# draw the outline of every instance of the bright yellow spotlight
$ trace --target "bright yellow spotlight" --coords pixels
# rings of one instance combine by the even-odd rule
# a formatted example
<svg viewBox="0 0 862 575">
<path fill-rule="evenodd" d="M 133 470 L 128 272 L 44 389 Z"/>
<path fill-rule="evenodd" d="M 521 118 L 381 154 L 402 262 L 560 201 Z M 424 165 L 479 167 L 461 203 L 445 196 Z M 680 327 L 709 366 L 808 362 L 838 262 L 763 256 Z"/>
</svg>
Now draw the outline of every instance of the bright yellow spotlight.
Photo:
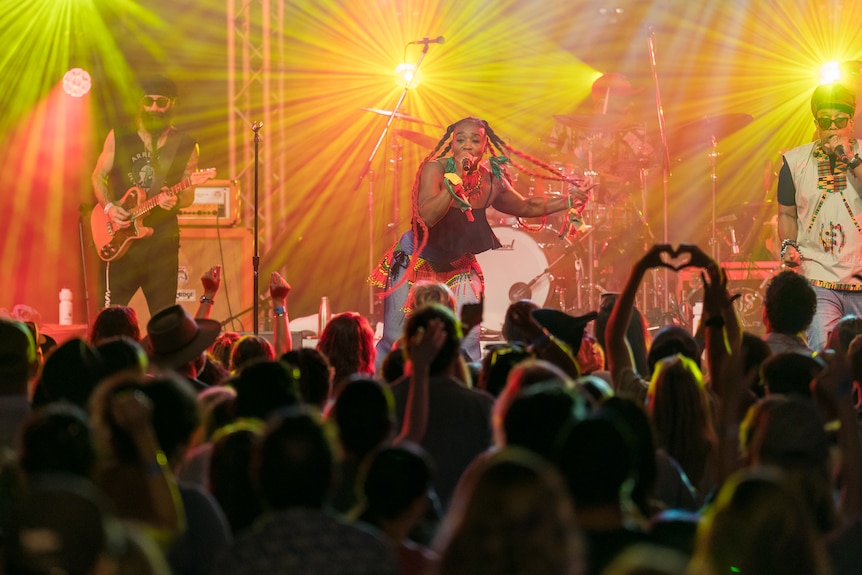
<svg viewBox="0 0 862 575">
<path fill-rule="evenodd" d="M 87 71 L 80 68 L 72 68 L 63 76 L 63 89 L 67 95 L 78 98 L 83 96 L 88 93 L 92 85 L 91 77 Z"/>
<path fill-rule="evenodd" d="M 415 87 L 419 84 L 421 76 L 416 70 L 415 64 L 399 64 L 396 69 L 396 84 L 402 86 L 408 83 L 411 88 Z"/>
<path fill-rule="evenodd" d="M 835 61 L 830 61 L 823 64 L 820 69 L 820 75 L 819 84 L 827 84 L 839 81 L 842 79 L 842 74 L 839 62 Z"/>
</svg>

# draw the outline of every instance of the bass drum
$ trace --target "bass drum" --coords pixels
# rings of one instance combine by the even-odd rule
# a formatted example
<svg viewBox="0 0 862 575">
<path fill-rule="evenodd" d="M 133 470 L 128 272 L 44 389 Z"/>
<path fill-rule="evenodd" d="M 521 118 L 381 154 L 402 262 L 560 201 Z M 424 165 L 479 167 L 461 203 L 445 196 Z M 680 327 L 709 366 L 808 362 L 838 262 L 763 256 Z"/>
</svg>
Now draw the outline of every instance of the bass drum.
<svg viewBox="0 0 862 575">
<path fill-rule="evenodd" d="M 510 226 L 494 226 L 493 230 L 503 246 L 499 249 L 482 252 L 476 256 L 484 274 L 485 298 L 483 317 L 483 328 L 496 332 L 501 332 L 507 310 L 510 304 L 521 299 L 529 299 L 543 307 L 551 292 L 553 277 L 548 270 L 549 261 L 545 251 L 546 243 L 557 239 L 551 230 L 543 230 L 537 233 L 532 233 Z"/>
</svg>

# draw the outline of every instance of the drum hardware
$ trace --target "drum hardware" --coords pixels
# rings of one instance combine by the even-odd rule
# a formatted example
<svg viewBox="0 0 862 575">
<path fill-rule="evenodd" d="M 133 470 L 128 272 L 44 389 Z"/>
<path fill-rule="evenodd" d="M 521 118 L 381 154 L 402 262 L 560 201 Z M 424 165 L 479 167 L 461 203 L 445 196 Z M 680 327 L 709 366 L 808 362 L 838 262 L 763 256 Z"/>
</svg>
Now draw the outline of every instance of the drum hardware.
<svg viewBox="0 0 862 575">
<path fill-rule="evenodd" d="M 716 211 L 716 195 L 717 181 L 716 168 L 719 154 L 717 150 L 718 141 L 732 134 L 746 126 L 753 120 L 753 116 L 746 114 L 727 114 L 721 115 L 707 116 L 678 128 L 671 136 L 673 155 L 679 157 L 688 152 L 693 152 L 707 144 L 711 149 L 707 155 L 710 168 L 711 192 L 711 220 L 709 246 L 712 258 L 721 264 L 718 247 Z M 733 243 L 738 251 L 735 240 Z"/>
<path fill-rule="evenodd" d="M 360 110 L 369 112 L 388 117 L 394 116 L 396 118 L 406 121 L 436 127 L 443 127 L 438 124 L 422 120 L 408 114 L 399 112 L 393 113 L 392 111 L 383 109 L 361 107 Z"/>
<path fill-rule="evenodd" d="M 434 137 L 415 131 L 403 129 L 393 129 L 392 134 L 417 144 L 425 148 L 432 149 L 437 145 L 437 141 Z"/>
<path fill-rule="evenodd" d="M 509 304 L 522 299 L 530 299 L 541 306 L 556 307 L 558 299 L 568 294 L 561 282 L 573 275 L 577 277 L 576 267 L 580 262 L 575 250 L 580 242 L 567 239 L 552 241 L 556 238 L 554 230 L 546 229 L 532 234 L 512 226 L 493 226 L 493 230 L 502 244 L 501 248 L 480 253 L 476 256 L 484 275 L 485 283 L 485 306 L 483 323 L 488 331 L 501 331 Z M 567 268 L 566 259 L 571 263 L 571 269 Z M 554 248 L 559 248 L 561 252 L 553 253 Z"/>
</svg>

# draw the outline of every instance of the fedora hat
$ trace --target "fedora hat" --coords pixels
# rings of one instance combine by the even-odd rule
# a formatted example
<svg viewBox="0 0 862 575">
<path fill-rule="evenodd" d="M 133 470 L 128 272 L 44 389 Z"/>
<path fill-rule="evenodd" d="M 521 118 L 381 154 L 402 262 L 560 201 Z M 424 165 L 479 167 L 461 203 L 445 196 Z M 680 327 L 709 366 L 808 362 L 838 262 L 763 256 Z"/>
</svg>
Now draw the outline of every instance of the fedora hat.
<svg viewBox="0 0 862 575">
<path fill-rule="evenodd" d="M 159 312 L 151 318 L 147 324 L 150 357 L 153 363 L 161 367 L 170 368 L 177 368 L 187 363 L 199 355 L 213 343 L 221 330 L 220 323 L 214 320 L 193 318 L 181 305 L 177 304 L 169 307 Z"/>
<path fill-rule="evenodd" d="M 572 355 L 578 355 L 586 325 L 597 318 L 597 311 L 592 311 L 580 316 L 573 316 L 559 310 L 548 308 L 540 308 L 532 311 L 532 317 L 555 338 L 559 339 L 572 349 Z"/>
</svg>

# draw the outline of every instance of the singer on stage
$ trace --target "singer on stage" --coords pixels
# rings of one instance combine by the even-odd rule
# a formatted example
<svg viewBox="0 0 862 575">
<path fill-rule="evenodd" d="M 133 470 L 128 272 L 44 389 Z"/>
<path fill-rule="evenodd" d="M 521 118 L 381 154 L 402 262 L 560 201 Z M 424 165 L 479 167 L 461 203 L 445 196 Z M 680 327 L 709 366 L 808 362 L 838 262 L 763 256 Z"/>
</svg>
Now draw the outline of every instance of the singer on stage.
<svg viewBox="0 0 862 575">
<path fill-rule="evenodd" d="M 568 195 L 549 198 L 535 197 L 525 199 L 512 186 L 505 167 L 508 163 L 527 173 L 541 178 L 560 180 L 565 178 L 553 166 L 514 149 L 497 137 L 485 120 L 465 118 L 449 126 L 435 148 L 420 164 L 413 186 L 412 199 L 412 226 L 386 254 L 370 275 L 369 282 L 384 290 L 384 334 L 378 345 L 378 357 L 382 359 L 401 336 L 405 314 L 410 312 L 408 298 L 410 286 L 419 279 L 446 283 L 456 296 L 459 312 L 464 303 L 477 303 L 484 292 L 484 280 L 475 254 L 502 247 L 486 218 L 486 209 L 490 206 L 503 213 L 520 217 L 540 217 L 569 209 L 567 225 L 576 231 L 582 224 L 580 215 L 586 204 L 591 184 L 589 180 L 572 181 Z M 464 348 L 473 360 L 480 360 L 479 333 L 465 334 Z M 543 169 L 546 173 L 536 172 L 509 160 L 512 154 Z M 496 150 L 497 156 L 486 156 L 489 146 Z"/>
<path fill-rule="evenodd" d="M 817 297 L 816 313 L 808 331 L 808 347 L 816 352 L 823 349 L 829 333 L 840 318 L 848 314 L 862 315 L 862 221 L 862 162 L 859 145 L 853 135 L 856 100 L 855 93 L 840 83 L 820 85 L 813 93 L 811 107 L 817 131 L 817 140 L 784 153 L 778 186 L 780 255 L 783 265 L 800 271 L 813 286 Z"/>
</svg>

